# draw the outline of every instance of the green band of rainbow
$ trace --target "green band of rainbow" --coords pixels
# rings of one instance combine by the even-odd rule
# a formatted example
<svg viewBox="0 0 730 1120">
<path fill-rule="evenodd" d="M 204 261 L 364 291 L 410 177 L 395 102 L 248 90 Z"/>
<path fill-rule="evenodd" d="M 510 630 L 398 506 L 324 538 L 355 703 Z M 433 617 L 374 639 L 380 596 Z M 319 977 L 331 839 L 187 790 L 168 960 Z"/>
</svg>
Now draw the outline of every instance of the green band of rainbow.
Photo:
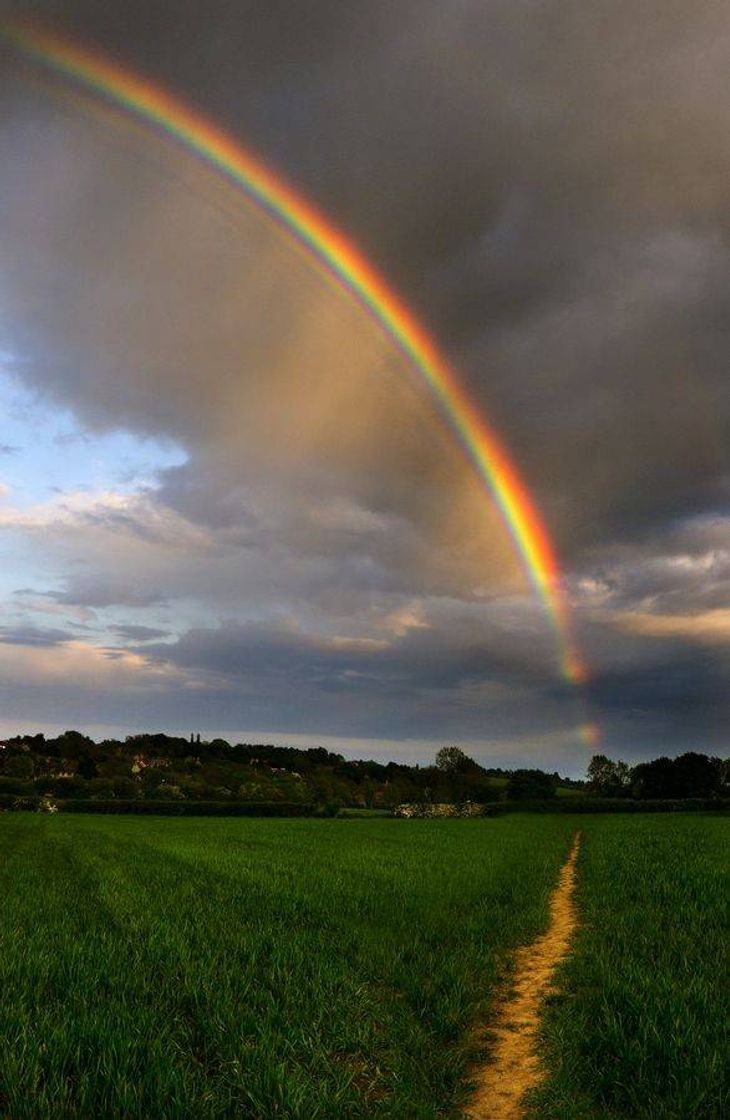
<svg viewBox="0 0 730 1120">
<path fill-rule="evenodd" d="M 554 549 L 532 499 L 498 436 L 487 424 L 426 331 L 356 247 L 329 222 L 244 147 L 171 94 L 100 55 L 47 32 L 11 22 L 0 29 L 4 37 L 25 56 L 82 85 L 164 131 L 237 184 L 280 225 L 311 251 L 315 260 L 368 310 L 379 327 L 398 347 L 427 384 L 439 408 L 498 505 L 528 574 L 554 625 L 558 638 L 563 673 L 574 684 L 585 680 L 585 669 L 572 637 Z"/>
</svg>

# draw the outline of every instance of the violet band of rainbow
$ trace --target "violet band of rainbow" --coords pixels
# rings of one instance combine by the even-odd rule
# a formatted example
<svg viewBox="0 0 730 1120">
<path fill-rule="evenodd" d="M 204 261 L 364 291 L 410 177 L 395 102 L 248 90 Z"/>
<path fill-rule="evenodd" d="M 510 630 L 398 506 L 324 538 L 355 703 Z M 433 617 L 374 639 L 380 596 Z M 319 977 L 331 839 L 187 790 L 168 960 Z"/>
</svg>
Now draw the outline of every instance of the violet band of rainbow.
<svg viewBox="0 0 730 1120">
<path fill-rule="evenodd" d="M 570 683 L 579 684 L 587 678 L 585 666 L 573 637 L 556 554 L 536 506 L 502 442 L 476 406 L 426 330 L 355 245 L 256 156 L 176 96 L 98 53 L 36 27 L 11 22 L 0 26 L 0 35 L 24 56 L 77 83 L 161 130 L 236 184 L 286 231 L 310 251 L 313 259 L 368 312 L 383 333 L 396 345 L 427 385 L 439 410 L 496 502 L 530 580 L 554 628 L 557 637 L 562 673 Z"/>
</svg>

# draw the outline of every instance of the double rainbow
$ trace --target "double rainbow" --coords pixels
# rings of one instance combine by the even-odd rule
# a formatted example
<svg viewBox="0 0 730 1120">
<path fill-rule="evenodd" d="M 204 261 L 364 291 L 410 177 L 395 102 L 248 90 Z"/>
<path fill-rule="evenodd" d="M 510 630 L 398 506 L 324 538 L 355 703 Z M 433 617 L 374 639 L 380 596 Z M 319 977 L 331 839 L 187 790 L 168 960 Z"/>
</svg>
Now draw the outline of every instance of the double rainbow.
<svg viewBox="0 0 730 1120">
<path fill-rule="evenodd" d="M 247 149 L 170 93 L 97 53 L 34 27 L 12 23 L 0 27 L 0 32 L 21 54 L 90 90 L 163 131 L 236 184 L 324 266 L 330 276 L 368 311 L 382 332 L 398 347 L 427 384 L 439 409 L 497 503 L 531 581 L 556 630 L 563 673 L 575 685 L 585 680 L 585 669 L 572 636 L 556 556 L 545 527 L 527 489 L 496 433 L 486 422 L 424 328 L 353 243 Z"/>
</svg>

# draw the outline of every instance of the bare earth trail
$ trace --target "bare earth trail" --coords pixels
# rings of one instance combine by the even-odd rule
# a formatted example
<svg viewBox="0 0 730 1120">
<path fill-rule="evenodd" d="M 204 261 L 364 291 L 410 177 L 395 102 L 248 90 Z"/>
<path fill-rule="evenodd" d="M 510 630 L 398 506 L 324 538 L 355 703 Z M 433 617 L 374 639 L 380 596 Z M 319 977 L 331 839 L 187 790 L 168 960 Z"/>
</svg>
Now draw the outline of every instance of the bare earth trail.
<svg viewBox="0 0 730 1120">
<path fill-rule="evenodd" d="M 577 922 L 574 898 L 577 860 L 580 844 L 580 833 L 576 833 L 569 855 L 561 870 L 558 883 L 550 899 L 550 921 L 545 933 L 516 953 L 511 988 L 497 1005 L 494 1019 L 489 1028 L 490 1037 L 494 1039 L 489 1061 L 472 1072 L 475 1091 L 464 1111 L 473 1120 L 521 1120 L 525 1093 L 540 1084 L 545 1075 L 539 1061 L 537 1050 L 537 1034 L 543 1001 L 552 990 L 556 969 L 570 949 Z"/>
</svg>

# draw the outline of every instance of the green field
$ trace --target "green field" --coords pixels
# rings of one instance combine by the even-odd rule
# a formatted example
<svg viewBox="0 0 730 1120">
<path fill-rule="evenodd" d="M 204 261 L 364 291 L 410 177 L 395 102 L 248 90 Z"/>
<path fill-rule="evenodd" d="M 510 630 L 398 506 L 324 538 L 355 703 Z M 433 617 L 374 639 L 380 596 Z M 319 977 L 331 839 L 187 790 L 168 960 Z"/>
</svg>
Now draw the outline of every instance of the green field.
<svg viewBox="0 0 730 1120">
<path fill-rule="evenodd" d="M 563 972 L 564 995 L 554 1000 L 545 1021 L 546 1052 L 554 1077 L 538 1099 L 533 1114 L 536 1120 L 723 1120 L 730 1115 L 730 1081 L 728 1035 L 730 1012 L 728 901 L 730 897 L 730 819 L 669 816 L 581 818 L 584 843 L 579 865 L 578 900 L 582 923 L 574 953 Z"/>
<path fill-rule="evenodd" d="M 531 937 L 546 918 L 545 901 L 568 847 L 572 824 L 561 817 L 493 822 L 312 821 L 119 819 L 6 814 L 1 817 L 0 1088 L 12 1120 L 38 1116 L 213 1117 L 432 1117 L 443 1115 L 457 1095 L 464 1068 L 464 1030 L 483 1005 L 494 977 L 497 953 Z"/>
<path fill-rule="evenodd" d="M 578 896 L 584 920 L 575 958 L 566 967 L 567 991 L 550 1006 L 545 1041 L 555 1075 L 535 1116 L 598 1118 L 721 1116 L 719 931 L 721 836 L 728 824 L 719 818 L 518 816 L 483 821 L 293 820 L 74 817 L 0 814 L 0 1115 L 10 1117 L 333 1117 L 457 1117 L 469 1060 L 468 1028 L 488 1016 L 490 993 L 509 950 L 530 940 L 546 922 L 548 897 L 576 826 L 584 832 Z"/>
</svg>

